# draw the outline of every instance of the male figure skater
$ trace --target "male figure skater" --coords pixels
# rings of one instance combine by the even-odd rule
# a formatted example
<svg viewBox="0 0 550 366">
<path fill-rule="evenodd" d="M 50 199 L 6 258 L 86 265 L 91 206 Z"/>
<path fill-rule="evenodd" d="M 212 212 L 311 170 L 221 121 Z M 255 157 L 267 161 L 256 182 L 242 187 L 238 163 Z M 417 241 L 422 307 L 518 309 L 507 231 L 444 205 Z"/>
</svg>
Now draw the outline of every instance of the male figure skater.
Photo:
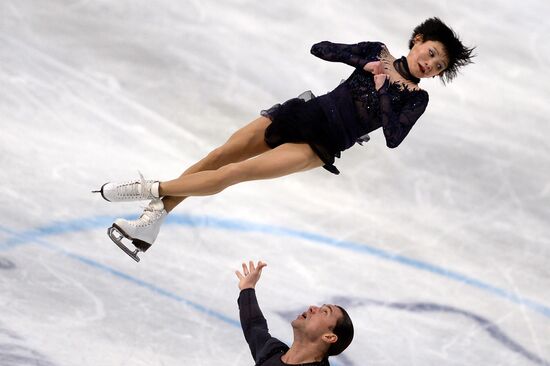
<svg viewBox="0 0 550 366">
<path fill-rule="evenodd" d="M 255 267 L 253 260 L 248 265 L 242 264 L 243 272 L 235 271 L 239 281 L 240 294 L 238 300 L 241 324 L 245 337 L 257 366 L 281 366 L 286 365 L 319 366 L 329 366 L 328 357 L 339 354 L 352 342 L 354 332 L 353 325 L 349 316 L 343 308 L 337 305 L 327 304 L 320 306 L 311 306 L 291 322 L 294 338 L 291 348 L 269 334 L 267 323 L 259 307 L 255 293 L 255 286 L 260 277 L 262 270 L 267 264 L 259 261 Z"/>
</svg>

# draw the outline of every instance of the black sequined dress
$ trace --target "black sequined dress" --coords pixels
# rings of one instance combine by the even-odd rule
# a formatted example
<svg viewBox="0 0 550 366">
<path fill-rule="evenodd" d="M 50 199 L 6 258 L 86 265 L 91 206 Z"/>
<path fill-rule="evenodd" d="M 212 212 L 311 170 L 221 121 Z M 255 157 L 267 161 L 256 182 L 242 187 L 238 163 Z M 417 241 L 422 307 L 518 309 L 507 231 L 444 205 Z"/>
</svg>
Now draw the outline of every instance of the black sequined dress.
<svg viewBox="0 0 550 366">
<path fill-rule="evenodd" d="M 311 50 L 312 54 L 326 61 L 345 63 L 355 68 L 352 74 L 332 91 L 316 98 L 309 91 L 260 113 L 272 120 L 265 133 L 265 141 L 272 148 L 288 142 L 303 142 L 308 143 L 325 164 L 324 168 L 335 174 L 340 174 L 334 163 L 335 157 L 339 157 L 341 152 L 362 141 L 362 137 L 374 130 L 382 127 L 388 148 L 395 148 L 401 143 L 415 123 L 425 110 L 429 99 L 426 90 L 405 88 L 396 82 L 387 82 L 377 91 L 375 87 L 373 74 L 362 69 L 369 62 L 379 60 L 382 52 L 387 50 L 382 42 L 362 42 L 354 45 L 339 44 L 326 41 L 313 45 Z"/>
</svg>

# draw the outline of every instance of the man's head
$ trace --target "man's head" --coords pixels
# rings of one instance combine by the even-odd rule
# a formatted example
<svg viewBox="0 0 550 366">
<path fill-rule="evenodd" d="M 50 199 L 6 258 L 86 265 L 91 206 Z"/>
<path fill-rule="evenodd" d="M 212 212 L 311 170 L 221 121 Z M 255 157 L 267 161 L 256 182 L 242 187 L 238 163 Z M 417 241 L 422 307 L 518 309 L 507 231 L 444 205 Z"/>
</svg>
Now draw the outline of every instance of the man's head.
<svg viewBox="0 0 550 366">
<path fill-rule="evenodd" d="M 339 354 L 347 348 L 353 339 L 354 331 L 352 322 L 346 311 L 339 305 L 325 304 L 319 307 L 317 306 L 311 306 L 291 323 L 294 331 L 295 337 L 312 344 L 316 344 L 325 356 L 331 356 Z"/>
<path fill-rule="evenodd" d="M 457 74 L 459 68 L 472 63 L 473 53 L 474 48 L 469 48 L 463 45 L 454 31 L 450 28 L 438 18 L 434 17 L 426 20 L 415 28 L 409 41 L 409 49 L 411 50 L 407 58 L 409 68 L 412 74 L 418 77 L 424 77 L 439 76 L 443 82 L 451 81 Z"/>
</svg>

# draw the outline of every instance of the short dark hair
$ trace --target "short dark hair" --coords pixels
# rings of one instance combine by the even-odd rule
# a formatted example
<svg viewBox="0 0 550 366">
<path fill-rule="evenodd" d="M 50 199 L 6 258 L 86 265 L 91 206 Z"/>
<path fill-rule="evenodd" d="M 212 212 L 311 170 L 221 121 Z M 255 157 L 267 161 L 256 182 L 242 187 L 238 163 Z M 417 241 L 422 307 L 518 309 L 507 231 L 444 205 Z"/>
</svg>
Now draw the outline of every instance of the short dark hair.
<svg viewBox="0 0 550 366">
<path fill-rule="evenodd" d="M 471 63 L 473 63 L 472 58 L 476 56 L 472 53 L 475 47 L 469 48 L 463 45 L 457 34 L 437 17 L 433 17 L 426 20 L 414 29 L 409 44 L 409 50 L 415 45 L 413 41 L 416 35 L 421 35 L 424 41 L 438 41 L 442 43 L 448 56 L 449 60 L 447 68 L 443 71 L 440 77 L 443 83 L 450 82 L 457 76 L 459 68 Z"/>
<path fill-rule="evenodd" d="M 336 305 L 342 312 L 343 316 L 338 319 L 334 328 L 332 331 L 338 338 L 336 342 L 331 344 L 327 352 L 327 356 L 334 356 L 339 354 L 345 350 L 353 340 L 354 332 L 353 325 L 351 319 L 345 309 L 337 305 Z"/>
</svg>

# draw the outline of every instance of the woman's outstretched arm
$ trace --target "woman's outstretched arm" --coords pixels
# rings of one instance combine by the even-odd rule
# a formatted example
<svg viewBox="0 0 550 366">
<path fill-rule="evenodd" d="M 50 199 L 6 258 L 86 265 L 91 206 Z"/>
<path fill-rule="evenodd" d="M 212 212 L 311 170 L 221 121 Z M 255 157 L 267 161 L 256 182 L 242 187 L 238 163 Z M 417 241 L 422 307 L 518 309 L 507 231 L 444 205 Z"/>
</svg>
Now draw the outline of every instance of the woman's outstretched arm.
<svg viewBox="0 0 550 366">
<path fill-rule="evenodd" d="M 344 44 L 334 43 L 327 41 L 323 41 L 312 46 L 311 53 L 315 56 L 330 62 L 341 62 L 357 68 L 362 68 L 370 61 L 376 60 L 382 45 L 380 42 L 361 42 L 357 44 Z"/>
</svg>

